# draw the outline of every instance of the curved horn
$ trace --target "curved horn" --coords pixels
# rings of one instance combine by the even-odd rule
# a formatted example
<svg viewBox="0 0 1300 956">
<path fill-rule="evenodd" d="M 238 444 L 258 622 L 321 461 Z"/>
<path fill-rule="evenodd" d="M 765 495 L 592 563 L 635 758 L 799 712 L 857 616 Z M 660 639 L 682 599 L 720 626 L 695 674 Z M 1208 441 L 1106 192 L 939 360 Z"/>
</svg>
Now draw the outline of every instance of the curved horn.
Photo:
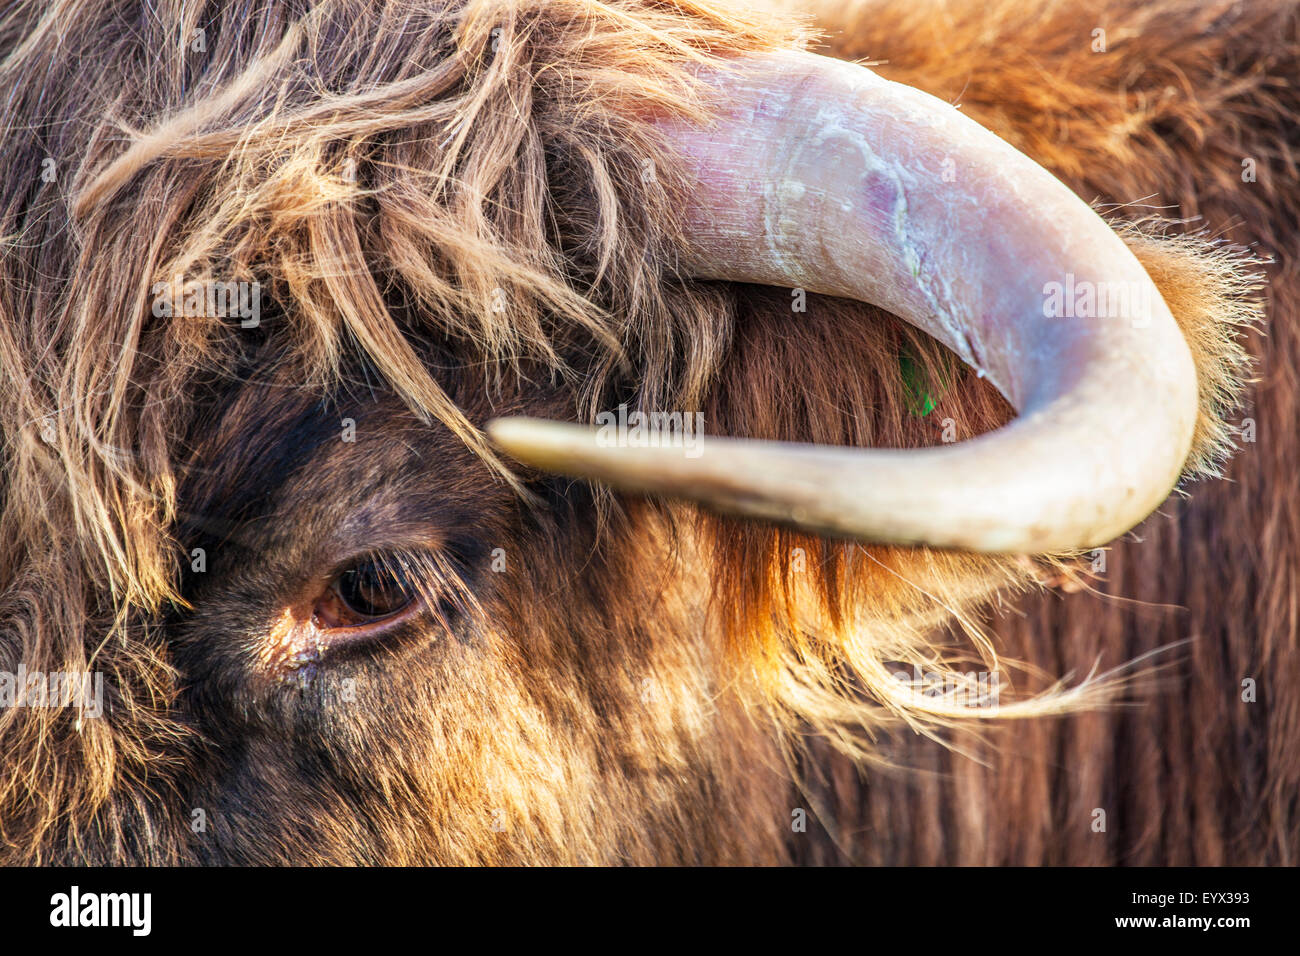
<svg viewBox="0 0 1300 956">
<path fill-rule="evenodd" d="M 1007 427 L 958 444 L 912 450 L 868 450 L 709 437 L 695 458 L 678 449 L 601 447 L 594 428 L 524 419 L 498 419 L 488 427 L 493 440 L 513 457 L 544 469 L 601 481 L 624 489 L 689 498 L 729 512 L 775 520 L 813 531 L 882 542 L 915 543 L 993 552 L 1041 552 L 1098 546 L 1125 532 L 1157 507 L 1175 485 L 1188 454 L 1197 413 L 1197 383 L 1192 357 L 1175 320 L 1139 262 L 1105 222 L 1050 173 L 951 106 L 918 90 L 881 79 L 863 67 L 805 53 L 785 52 L 747 60 L 708 76 L 722 107 L 712 128 L 664 124 L 694 174 L 688 224 L 696 243 L 687 269 L 693 276 L 794 287 L 876 303 L 932 335 L 989 378 L 1020 413 Z M 1076 316 L 1071 300 L 1091 283 L 1095 316 Z"/>
</svg>

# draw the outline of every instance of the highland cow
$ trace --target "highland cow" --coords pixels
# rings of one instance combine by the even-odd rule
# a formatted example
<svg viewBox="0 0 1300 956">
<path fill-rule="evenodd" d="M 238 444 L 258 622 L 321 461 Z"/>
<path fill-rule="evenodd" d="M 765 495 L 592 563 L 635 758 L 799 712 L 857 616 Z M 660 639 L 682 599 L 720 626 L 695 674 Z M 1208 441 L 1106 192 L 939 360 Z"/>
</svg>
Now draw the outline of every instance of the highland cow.
<svg viewBox="0 0 1300 956">
<path fill-rule="evenodd" d="M 30 863 L 1292 862 L 1300 849 L 1295 560 L 1300 532 L 1288 492 L 1295 411 L 1296 5 L 1195 0 L 1018 5 L 868 3 L 815 20 L 694 3 L 489 0 L 153 5 L 88 0 L 44 10 L 24 1 L 0 14 L 4 152 L 0 302 L 0 671 L 102 675 L 102 715 L 77 706 L 0 707 L 0 860 Z M 1230 464 L 1236 484 L 1212 481 L 1241 439 L 1243 397 L 1262 435 Z M 692 432 L 631 441 L 621 422 Z M 1263 356 L 1263 390 L 1244 395 L 1252 354 Z M 1266 297 L 1273 335 L 1255 334 Z"/>
</svg>

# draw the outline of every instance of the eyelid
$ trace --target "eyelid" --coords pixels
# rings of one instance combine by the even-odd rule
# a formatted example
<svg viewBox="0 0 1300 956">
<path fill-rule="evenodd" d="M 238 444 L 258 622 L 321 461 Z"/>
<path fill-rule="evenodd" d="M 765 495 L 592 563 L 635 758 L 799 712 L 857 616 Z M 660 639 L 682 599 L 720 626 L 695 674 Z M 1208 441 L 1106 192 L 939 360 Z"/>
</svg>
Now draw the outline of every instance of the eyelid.
<svg viewBox="0 0 1300 956">
<path fill-rule="evenodd" d="M 322 604 L 330 600 L 341 601 L 331 584 L 330 590 L 317 601 L 311 616 L 312 625 L 320 631 L 329 632 L 358 631 L 362 630 L 379 631 L 395 626 L 420 612 L 426 604 L 419 591 L 413 593 L 410 600 L 394 611 L 386 615 L 366 618 L 350 623 L 335 623 L 323 616 Z"/>
<path fill-rule="evenodd" d="M 436 548 L 429 546 L 418 546 L 396 545 L 372 547 L 359 551 L 336 563 L 329 575 L 329 580 L 333 581 L 348 571 L 356 569 L 369 562 L 374 562 L 384 566 L 394 566 L 409 575 L 418 575 L 423 568 L 433 564 Z"/>
</svg>

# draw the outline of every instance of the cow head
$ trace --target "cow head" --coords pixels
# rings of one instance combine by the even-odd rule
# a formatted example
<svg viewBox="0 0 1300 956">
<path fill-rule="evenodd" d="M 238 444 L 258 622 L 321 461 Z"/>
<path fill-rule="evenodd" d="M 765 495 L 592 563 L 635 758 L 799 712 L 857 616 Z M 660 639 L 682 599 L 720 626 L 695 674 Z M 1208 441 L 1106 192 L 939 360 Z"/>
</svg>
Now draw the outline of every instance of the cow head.
<svg viewBox="0 0 1300 956">
<path fill-rule="evenodd" d="M 901 664 L 965 678 L 968 662 L 999 666 L 969 615 L 981 600 L 1124 532 L 1157 506 L 1182 475 L 1210 469 L 1225 443 L 1218 410 L 1235 393 L 1230 324 L 1244 315 L 1237 261 L 1196 244 L 1131 231 L 1124 241 L 1048 173 L 940 101 L 800 51 L 796 31 L 696 4 L 393 1 L 152 10 L 103 2 L 55 25 L 22 7 L 4 15 L 7 152 L 14 166 L 0 202 L 7 239 L 0 318 L 6 447 L 0 551 L 4 665 L 107 675 L 103 717 L 64 707 L 0 711 L 0 812 L 7 855 L 18 859 L 457 862 L 778 859 L 799 735 L 812 730 L 867 758 L 875 731 L 905 720 L 926 733 L 958 720 L 1032 715 L 1088 702 L 1092 684 L 984 708 L 987 694 L 929 696 L 893 676 Z M 591 427 L 622 408 L 705 424 L 697 449 L 606 442 Z M 1114 284 L 1127 296 L 1118 314 L 1050 314 L 1051 285 Z M 956 617 L 975 639 L 941 644 L 932 631 Z"/>
</svg>

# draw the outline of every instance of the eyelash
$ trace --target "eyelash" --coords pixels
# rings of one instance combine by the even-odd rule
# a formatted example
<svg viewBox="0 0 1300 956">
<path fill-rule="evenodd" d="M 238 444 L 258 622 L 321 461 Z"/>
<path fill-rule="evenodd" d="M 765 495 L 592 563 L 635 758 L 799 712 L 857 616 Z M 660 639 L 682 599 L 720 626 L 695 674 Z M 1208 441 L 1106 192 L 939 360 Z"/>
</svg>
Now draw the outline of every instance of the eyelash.
<svg viewBox="0 0 1300 956">
<path fill-rule="evenodd" d="M 420 604 L 448 627 L 454 617 L 477 605 L 452 557 L 442 552 L 398 549 L 393 551 L 371 552 L 352 560 L 334 575 L 326 592 L 318 600 L 312 617 L 319 628 L 377 626 L 406 615 Z M 363 573 L 372 578 L 396 582 L 407 598 L 382 614 L 366 614 L 349 601 L 344 589 L 356 590 L 364 587 Z"/>
</svg>

